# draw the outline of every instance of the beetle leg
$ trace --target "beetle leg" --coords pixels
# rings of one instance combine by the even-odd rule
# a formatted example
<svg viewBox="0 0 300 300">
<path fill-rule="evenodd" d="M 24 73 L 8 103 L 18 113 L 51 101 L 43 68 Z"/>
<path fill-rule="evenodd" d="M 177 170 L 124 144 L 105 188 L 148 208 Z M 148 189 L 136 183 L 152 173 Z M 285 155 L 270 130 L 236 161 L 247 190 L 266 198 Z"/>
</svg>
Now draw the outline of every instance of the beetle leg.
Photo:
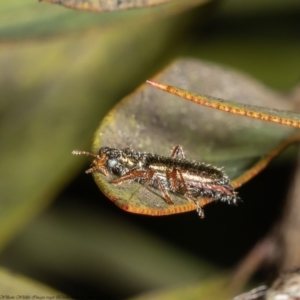
<svg viewBox="0 0 300 300">
<path fill-rule="evenodd" d="M 168 204 L 172 204 L 172 205 L 174 204 L 170 196 L 167 191 L 164 187 L 161 181 L 157 175 L 154 175 L 160 189 L 161 193 L 162 193 L 164 198 Z"/>
<path fill-rule="evenodd" d="M 166 172 L 166 175 L 169 186 L 171 191 L 174 192 L 178 192 L 179 188 L 179 184 L 177 176 L 177 170 L 174 166 L 171 170 L 169 168 Z"/>
<path fill-rule="evenodd" d="M 185 197 L 190 201 L 194 203 L 196 207 L 196 210 L 200 218 L 204 218 L 204 212 L 201 205 L 200 204 L 198 200 L 193 197 L 193 196 L 189 194 L 189 191 L 185 182 L 185 180 L 183 176 L 181 171 L 180 170 L 176 170 L 178 173 L 181 179 L 181 182 L 183 186 L 184 192 L 184 197 Z"/>
<path fill-rule="evenodd" d="M 179 158 L 180 155 L 181 157 L 181 159 L 185 159 L 185 157 L 182 147 L 178 145 L 179 146 L 174 147 L 173 152 L 172 150 L 171 158 Z"/>
<path fill-rule="evenodd" d="M 112 181 L 111 183 L 114 184 L 120 184 L 127 181 L 135 180 L 140 179 L 148 181 L 149 179 L 149 171 L 139 170 L 133 170 L 126 173 L 121 177 L 117 179 Z M 150 179 L 151 181 L 151 178 Z"/>
<path fill-rule="evenodd" d="M 164 187 L 161 181 L 155 172 L 151 170 L 150 171 L 138 170 L 134 170 L 128 172 L 121 177 L 111 182 L 113 184 L 120 184 L 125 182 L 128 181 L 142 179 L 140 180 L 145 180 L 145 183 L 149 183 L 154 179 L 157 183 L 160 190 L 164 198 L 168 204 L 174 204 L 166 189 Z"/>
</svg>

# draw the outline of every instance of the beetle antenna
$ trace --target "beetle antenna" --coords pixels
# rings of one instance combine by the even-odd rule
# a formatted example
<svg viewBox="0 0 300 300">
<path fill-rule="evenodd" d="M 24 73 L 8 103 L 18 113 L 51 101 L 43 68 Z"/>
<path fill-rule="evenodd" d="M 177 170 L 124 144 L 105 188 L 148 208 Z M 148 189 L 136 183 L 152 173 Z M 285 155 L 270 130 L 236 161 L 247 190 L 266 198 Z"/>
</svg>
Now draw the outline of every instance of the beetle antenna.
<svg viewBox="0 0 300 300">
<path fill-rule="evenodd" d="M 97 156 L 97 155 L 90 152 L 78 150 L 73 150 L 72 153 L 74 155 L 81 155 L 92 156 L 96 158 Z"/>
</svg>

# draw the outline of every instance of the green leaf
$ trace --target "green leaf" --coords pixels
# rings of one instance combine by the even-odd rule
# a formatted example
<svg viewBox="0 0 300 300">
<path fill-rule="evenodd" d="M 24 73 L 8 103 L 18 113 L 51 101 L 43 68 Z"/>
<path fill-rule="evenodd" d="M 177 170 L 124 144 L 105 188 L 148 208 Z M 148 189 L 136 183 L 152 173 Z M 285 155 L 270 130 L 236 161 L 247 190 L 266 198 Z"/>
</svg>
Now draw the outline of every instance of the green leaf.
<svg viewBox="0 0 300 300">
<path fill-rule="evenodd" d="M 62 5 L 66 7 L 80 10 L 101 11 L 112 11 L 125 9 L 145 7 L 150 6 L 157 5 L 169 2 L 173 0 L 159 0 L 139 1 L 135 1 L 131 0 L 121 1 L 121 2 L 116 0 L 112 1 L 104 0 L 91 1 L 83 0 L 78 1 L 70 0 L 40 0 L 40 2 L 49 2 L 49 3 Z"/>
<path fill-rule="evenodd" d="M 62 16 L 55 6 L 43 5 L 44 12 L 38 11 L 41 15 L 47 15 L 51 24 L 42 39 L 35 35 L 33 39 L 18 40 L 0 45 L 0 68 L 5 71 L 0 73 L 1 99 L 0 107 L 1 113 L 0 140 L 0 175 L 2 179 L 0 185 L 1 210 L 0 215 L 0 250 L 20 228 L 37 213 L 44 209 L 60 190 L 73 176 L 83 162 L 75 159 L 70 154 L 73 148 L 88 147 L 95 129 L 111 105 L 136 86 L 154 70 L 157 59 L 169 47 L 178 31 L 184 28 L 181 21 L 189 23 L 189 14 L 158 20 L 141 16 L 136 27 L 137 18 L 130 22 L 125 22 L 122 26 L 94 27 L 87 31 L 83 30 L 68 34 L 56 34 L 55 15 L 61 26 L 74 19 L 78 12 L 72 11 Z M 0 4 L 12 13 L 8 19 L 15 18 L 19 34 L 23 23 L 18 21 L 22 17 L 15 17 L 15 11 L 5 2 Z M 22 0 L 24 11 L 23 22 L 36 12 L 25 5 Z M 24 27 L 24 35 L 29 34 L 31 26 L 35 27 L 33 22 Z M 143 51 L 139 51 L 132 45 L 143 45 Z M 155 36 L 149 41 L 150 32 L 156 32 Z M 7 27 L 7 31 L 2 36 L 11 33 L 11 27 Z M 41 21 L 38 15 L 35 20 Z"/>
<path fill-rule="evenodd" d="M 0 285 L 1 297 L 4 299 L 16 299 L 24 297 L 29 297 L 26 299 L 46 299 L 44 298 L 53 299 L 58 299 L 58 297 L 62 297 L 60 299 L 71 299 L 71 297 L 67 296 L 62 293 L 55 290 L 40 283 L 36 282 L 31 279 L 25 277 L 11 272 L 5 269 L 0 268 Z"/>
<path fill-rule="evenodd" d="M 196 284 L 183 287 L 175 288 L 168 290 L 149 293 L 136 297 L 130 299 L 133 300 L 179 300 L 183 299 L 188 300 L 196 300 L 200 299 L 211 300 L 226 300 L 231 299 L 232 293 L 229 289 L 229 275 L 217 275 L 213 277 L 207 278 Z"/>
<path fill-rule="evenodd" d="M 296 132 L 294 128 L 287 127 L 229 114 L 189 102 L 170 94 L 159 91 L 150 86 L 143 85 L 135 92 L 122 100 L 105 118 L 96 132 L 92 150 L 96 154 L 100 147 L 105 146 L 116 148 L 123 148 L 130 147 L 138 151 L 150 152 L 168 156 L 175 145 L 182 145 L 187 159 L 206 162 L 219 167 L 224 167 L 226 173 L 233 180 L 247 173 L 265 156 Z M 180 86 L 187 90 L 222 98 L 236 100 L 243 103 L 288 109 L 291 105 L 286 99 L 251 79 L 228 69 L 224 69 L 215 65 L 189 59 L 181 59 L 172 64 L 155 78 L 155 81 L 167 82 L 174 86 Z M 177 213 L 195 209 L 194 204 L 179 196 L 171 195 L 175 206 L 167 204 L 160 194 L 149 190 L 145 187 L 134 182 L 117 185 L 110 184 L 111 179 L 95 171 L 93 175 L 100 189 L 121 208 L 131 212 L 154 215 L 161 215 Z"/>
<path fill-rule="evenodd" d="M 57 274 L 57 280 L 64 278 L 68 282 L 79 282 L 88 284 L 96 288 L 92 291 L 106 291 L 115 295 L 115 299 L 123 299 L 125 295 L 134 295 L 145 290 L 154 290 L 167 287 L 176 287 L 180 285 L 188 285 L 192 282 L 199 281 L 217 272 L 217 268 L 211 263 L 182 249 L 178 249 L 161 237 L 152 235 L 148 230 L 131 223 L 129 219 L 121 218 L 104 210 L 97 210 L 87 206 L 75 196 L 70 200 L 71 206 L 67 205 L 62 201 L 38 217 L 25 228 L 2 255 L 1 262 L 5 264 L 9 261 L 12 268 L 31 275 L 36 273 L 43 280 L 52 282 L 53 274 Z M 77 299 L 87 295 L 83 294 Z"/>
<path fill-rule="evenodd" d="M 185 6 L 194 6 L 192 5 L 208 2 L 207 0 L 191 0 L 187 1 L 167 0 L 148 0 L 144 1 L 138 0 L 127 0 L 123 1 L 111 0 L 81 0 L 77 1 L 73 0 L 38 0 L 41 2 L 48 2 L 54 4 L 58 4 L 70 8 L 80 10 L 86 10 L 95 12 L 114 11 L 131 9 L 144 8 L 163 4 L 167 4 L 171 2 L 171 5 L 166 6 L 166 9 L 171 9 L 177 6 L 183 6 L 183 1 Z"/>
</svg>

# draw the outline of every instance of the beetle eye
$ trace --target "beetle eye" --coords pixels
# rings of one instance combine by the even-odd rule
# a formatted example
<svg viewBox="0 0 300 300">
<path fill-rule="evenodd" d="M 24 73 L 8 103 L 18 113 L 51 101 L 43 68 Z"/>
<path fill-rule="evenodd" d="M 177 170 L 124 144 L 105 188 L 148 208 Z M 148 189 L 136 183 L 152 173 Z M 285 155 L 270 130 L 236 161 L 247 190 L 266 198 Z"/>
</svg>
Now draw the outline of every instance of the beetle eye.
<svg viewBox="0 0 300 300">
<path fill-rule="evenodd" d="M 112 159 L 108 159 L 107 164 L 108 167 L 113 168 L 114 168 L 118 163 L 117 159 L 113 158 Z"/>
</svg>

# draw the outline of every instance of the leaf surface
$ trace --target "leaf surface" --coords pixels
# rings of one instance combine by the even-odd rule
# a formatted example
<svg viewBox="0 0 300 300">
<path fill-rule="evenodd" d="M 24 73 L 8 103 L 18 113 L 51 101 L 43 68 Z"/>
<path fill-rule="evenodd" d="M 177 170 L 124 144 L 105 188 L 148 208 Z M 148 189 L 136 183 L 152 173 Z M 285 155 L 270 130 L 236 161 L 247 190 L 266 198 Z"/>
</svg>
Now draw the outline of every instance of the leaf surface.
<svg viewBox="0 0 300 300">
<path fill-rule="evenodd" d="M 278 147 L 282 150 L 281 144 L 288 145 L 286 141 L 296 134 L 292 141 L 299 139 L 296 129 L 230 114 L 191 103 L 173 95 L 159 91 L 150 86 L 142 85 L 139 89 L 121 101 L 106 117 L 96 132 L 93 147 L 93 152 L 97 153 L 100 147 L 105 146 L 116 148 L 123 148 L 130 147 L 138 151 L 151 152 L 165 156 L 169 156 L 174 146 L 181 145 L 188 160 L 202 161 L 224 169 L 232 181 L 244 175 L 244 183 L 267 165 L 260 160 Z M 290 109 L 291 105 L 285 98 L 247 77 L 230 70 L 219 67 L 215 65 L 189 59 L 182 59 L 174 62 L 154 79 L 155 81 L 167 82 L 174 86 L 180 86 L 187 90 L 222 98 L 235 100 L 248 105 L 258 105 L 281 109 Z M 98 172 L 93 172 L 94 177 L 101 190 L 113 201 L 123 209 L 136 213 L 155 215 L 162 215 L 194 210 L 194 205 L 181 197 L 172 194 L 174 206 L 166 203 L 159 193 L 134 182 L 117 185 L 110 184 L 111 178 L 105 177 Z M 241 185 L 236 181 L 235 186 Z"/>
</svg>

